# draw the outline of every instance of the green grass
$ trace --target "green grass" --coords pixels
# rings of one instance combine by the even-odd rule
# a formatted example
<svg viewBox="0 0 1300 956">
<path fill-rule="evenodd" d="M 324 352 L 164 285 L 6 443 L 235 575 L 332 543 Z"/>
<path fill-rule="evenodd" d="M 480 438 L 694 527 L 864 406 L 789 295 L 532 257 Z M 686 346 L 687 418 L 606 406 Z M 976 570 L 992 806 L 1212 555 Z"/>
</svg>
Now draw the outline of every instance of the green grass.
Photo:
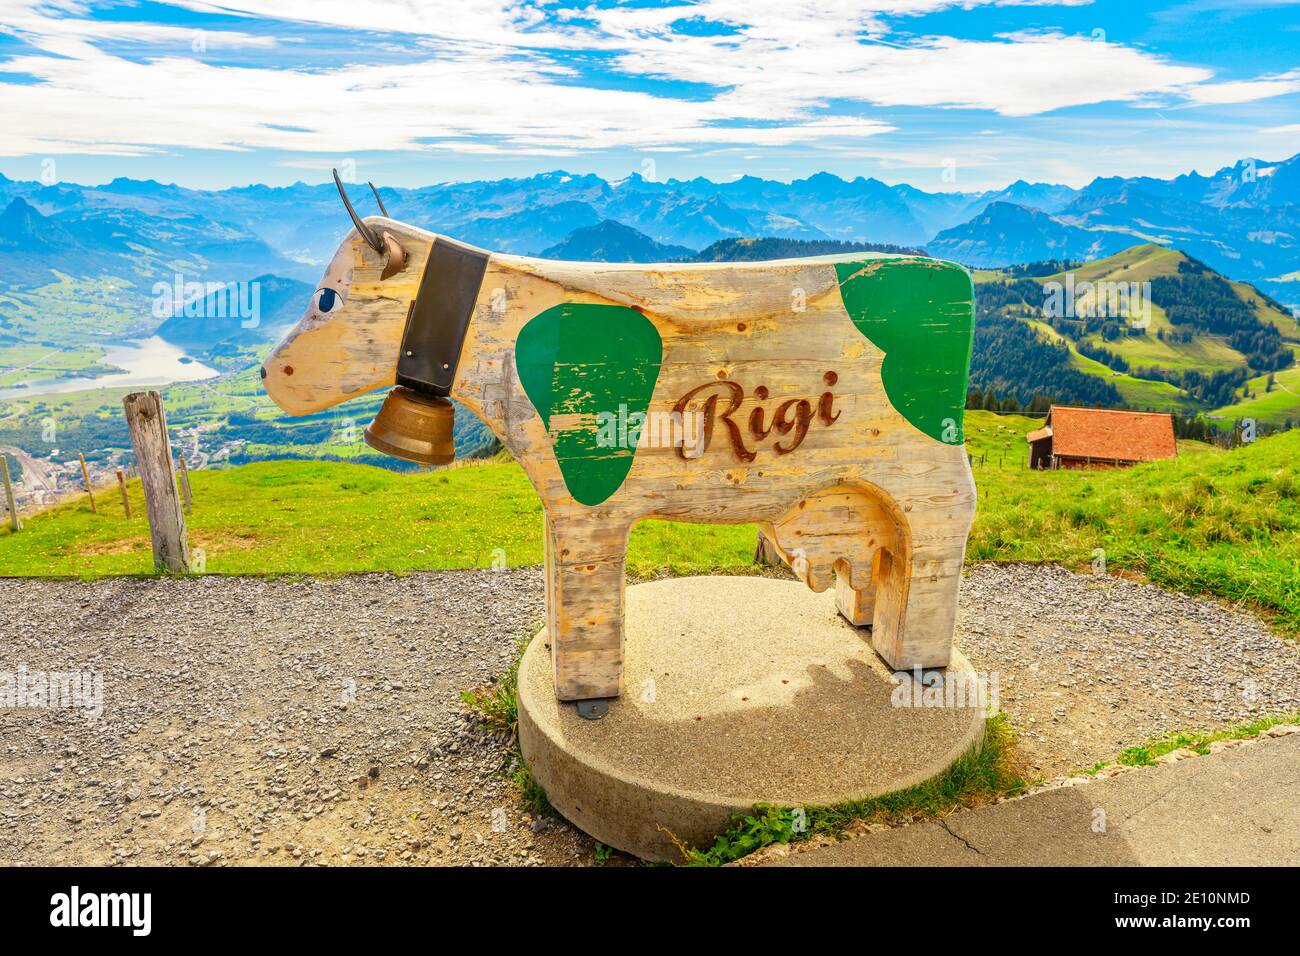
<svg viewBox="0 0 1300 956">
<path fill-rule="evenodd" d="M 967 416 L 967 446 L 977 460 L 978 511 L 967 554 L 970 561 L 1054 563 L 1087 568 L 1097 547 L 1105 550 L 1109 570 L 1136 572 L 1170 588 L 1250 602 L 1271 613 L 1286 632 L 1300 633 L 1300 430 L 1274 436 L 1225 454 L 1190 454 L 1125 470 L 1028 472 L 1025 433 L 1042 423 L 1037 419 L 971 411 Z M 207 574 L 312 574 L 537 565 L 543 561 L 541 505 L 519 466 L 502 462 L 412 474 L 342 463 L 288 461 L 193 473 L 195 507 L 188 521 L 193 547 L 203 548 Z M 152 561 L 139 484 L 131 483 L 133 519 L 125 520 L 115 488 L 98 490 L 99 514 L 91 514 L 85 497 L 26 518 L 26 527 L 16 535 L 0 528 L 0 575 L 85 576 L 152 573 Z M 633 528 L 628 569 L 635 578 L 664 574 L 753 572 L 754 526 L 645 521 Z"/>
<path fill-rule="evenodd" d="M 1197 370 L 1208 373 L 1221 370 L 1231 370 L 1245 365 L 1245 356 L 1228 346 L 1221 337 L 1199 332 L 1190 342 L 1180 342 L 1158 339 L 1154 331 L 1161 326 L 1153 314 L 1151 331 L 1141 336 L 1128 336 L 1112 341 L 1105 341 L 1094 335 L 1087 340 L 1093 347 L 1104 347 L 1125 359 L 1132 368 L 1155 366 L 1174 371 Z"/>
<path fill-rule="evenodd" d="M 1210 744 L 1222 740 L 1238 740 L 1255 738 L 1274 726 L 1289 724 L 1300 724 L 1300 711 L 1291 714 L 1259 718 L 1237 726 L 1206 732 L 1181 731 L 1159 736 L 1136 746 L 1125 748 L 1115 761 L 1100 761 L 1083 772 L 1092 776 L 1115 763 L 1124 766 L 1150 766 L 1156 764 L 1159 758 L 1175 751 L 1186 748 L 1200 755 L 1208 754 Z"/>
<path fill-rule="evenodd" d="M 535 815 L 556 815 L 545 793 L 524 762 L 518 741 L 518 673 L 529 639 L 525 637 L 518 642 L 517 653 L 511 667 L 491 685 L 461 692 L 461 700 L 467 709 L 479 716 L 485 729 L 507 737 L 511 754 L 504 771 L 508 776 L 520 802 L 527 811 Z M 540 627 L 540 623 L 529 631 L 536 632 Z"/>
<path fill-rule="evenodd" d="M 195 508 L 187 520 L 192 546 L 204 549 L 205 573 L 232 574 L 336 573 L 489 567 L 504 560 L 506 567 L 537 565 L 543 561 L 541 504 L 521 469 L 514 463 L 491 463 L 409 475 L 347 463 L 284 461 L 259 463 L 229 470 L 191 472 Z M 128 484 L 133 518 L 127 521 L 115 487 L 97 489 L 98 514 L 92 514 L 85 496 L 25 519 L 25 529 L 16 535 L 0 529 L 0 575 L 90 576 L 151 573 L 152 561 L 141 487 L 137 479 Z M 633 528 L 628 570 L 636 576 L 690 572 L 708 568 L 735 572 L 751 565 L 756 532 L 753 526 L 705 526 L 649 520 Z"/>
<path fill-rule="evenodd" d="M 1074 343 L 1057 334 L 1057 339 L 1066 343 L 1071 355 L 1070 366 L 1080 371 L 1106 380 L 1118 390 L 1123 401 L 1128 407 L 1169 411 L 1183 411 L 1194 410 L 1197 406 L 1195 401 L 1179 388 L 1167 382 L 1140 378 L 1126 373 L 1117 373 L 1106 365 L 1080 353 Z M 1051 328 L 1040 324 L 1042 328 Z"/>
<path fill-rule="evenodd" d="M 472 710 L 480 714 L 486 728 L 494 732 L 507 735 L 513 740 L 517 738 L 518 720 L 518 672 L 528 640 L 524 639 L 519 644 L 515 659 L 510 668 L 491 686 L 462 692 L 460 701 Z"/>
<path fill-rule="evenodd" d="M 1295 464 L 1300 458 L 1300 432 L 1292 431 L 1222 454 L 1181 454 L 1178 459 L 1111 471 L 1026 472 L 1021 466 L 1028 451 L 1022 437 L 1005 450 L 1005 467 L 997 467 L 995 458 L 974 470 L 981 499 L 967 552 L 967 561 L 1050 562 L 1081 568 L 1088 566 L 1096 549 L 1104 549 L 1108 570 L 1136 572 L 1165 587 L 1251 603 L 1271 614 L 1282 631 L 1300 634 L 1300 481 Z M 967 428 L 976 448 L 983 435 Z"/>
<path fill-rule="evenodd" d="M 1268 375 L 1261 375 L 1247 380 L 1247 390 L 1252 394 L 1252 398 L 1241 398 L 1236 402 L 1218 409 L 1213 413 L 1229 420 L 1253 417 L 1256 421 L 1274 424 L 1281 424 L 1288 421 L 1300 421 L 1300 364 L 1274 373 L 1275 382 L 1272 392 L 1266 391 Z M 1300 346 L 1291 345 L 1292 350 L 1300 363 Z"/>
<path fill-rule="evenodd" d="M 820 835 L 838 837 L 854 824 L 862 821 L 891 824 L 907 819 L 934 819 L 958 809 L 984 805 L 1006 796 L 1022 793 L 1030 784 L 1016 769 L 1014 734 L 1004 714 L 988 718 L 981 747 L 966 754 L 943 773 L 917 786 L 872 798 L 830 806 L 798 808 L 784 808 L 762 805 L 733 819 L 733 825 L 707 848 L 694 848 L 678 843 L 686 866 L 718 866 L 737 860 L 769 845 L 798 842 Z"/>
<path fill-rule="evenodd" d="M 99 364 L 105 354 L 105 349 L 96 347 L 76 348 L 53 348 L 43 345 L 16 345 L 0 345 L 0 388 L 9 387 L 21 382 L 37 383 L 75 373 L 107 372 L 113 369 Z"/>
<path fill-rule="evenodd" d="M 1127 373 L 1117 372 L 1101 362 L 1080 353 L 1074 341 L 1056 331 L 1049 323 L 1035 319 L 1025 319 L 1040 335 L 1052 342 L 1065 345 L 1070 354 L 1068 365 L 1078 371 L 1104 379 L 1118 390 L 1123 401 L 1128 407 L 1172 411 L 1195 410 L 1197 403 L 1178 387 L 1163 381 L 1139 378 Z"/>
</svg>

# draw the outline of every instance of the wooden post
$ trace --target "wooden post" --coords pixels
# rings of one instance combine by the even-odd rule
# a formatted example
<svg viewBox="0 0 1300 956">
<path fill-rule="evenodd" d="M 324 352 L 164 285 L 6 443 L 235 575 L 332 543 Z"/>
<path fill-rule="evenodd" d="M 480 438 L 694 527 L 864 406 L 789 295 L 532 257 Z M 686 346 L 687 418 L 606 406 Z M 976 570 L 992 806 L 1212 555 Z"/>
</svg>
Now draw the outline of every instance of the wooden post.
<svg viewBox="0 0 1300 956">
<path fill-rule="evenodd" d="M 3 479 L 6 503 L 9 514 L 9 522 L 11 531 L 16 532 L 22 529 L 22 523 L 18 513 L 12 487 L 7 457 L 0 453 L 0 475 Z"/>
<path fill-rule="evenodd" d="M 757 534 L 757 542 L 754 560 L 758 565 L 773 566 L 780 566 L 783 562 L 772 541 L 760 529 Z"/>
<path fill-rule="evenodd" d="M 88 495 L 92 513 L 97 513 L 93 492 L 84 455 L 85 454 L 79 453 L 80 466 Z"/>
<path fill-rule="evenodd" d="M 144 493 L 156 568 L 174 572 L 187 572 L 191 566 L 184 516 L 177 489 L 175 472 L 160 393 L 156 391 L 129 393 L 124 399 L 124 409 Z"/>
<path fill-rule="evenodd" d="M 116 473 L 123 503 L 125 518 L 131 519 L 131 512 L 125 476 L 122 468 L 117 468 Z"/>
<path fill-rule="evenodd" d="M 186 515 L 192 514 L 192 493 L 190 484 L 186 459 L 183 453 L 178 456 L 179 460 L 180 470 L 179 476 L 180 480 L 180 487 L 183 498 L 184 510 Z"/>
</svg>

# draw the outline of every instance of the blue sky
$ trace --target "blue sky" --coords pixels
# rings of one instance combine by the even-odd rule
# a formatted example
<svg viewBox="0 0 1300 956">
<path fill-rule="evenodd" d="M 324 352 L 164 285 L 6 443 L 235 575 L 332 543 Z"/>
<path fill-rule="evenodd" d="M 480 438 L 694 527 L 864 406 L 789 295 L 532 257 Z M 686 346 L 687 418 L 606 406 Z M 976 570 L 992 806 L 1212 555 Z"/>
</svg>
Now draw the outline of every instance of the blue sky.
<svg viewBox="0 0 1300 956">
<path fill-rule="evenodd" d="M 1208 172 L 1247 156 L 1276 160 L 1300 152 L 1300 3 L 1283 0 L 1175 0 L 1163 3 L 1068 0 L 704 0 L 694 3 L 647 0 L 456 0 L 269 0 L 100 3 L 0 0 L 0 171 L 13 178 L 101 182 L 124 175 L 201 187 L 324 181 L 331 166 L 350 163 L 360 178 L 391 186 L 521 175 L 558 168 L 618 178 L 635 171 L 658 179 L 752 175 L 787 180 L 821 170 L 911 183 L 928 191 L 997 188 L 1017 179 L 1082 184 L 1099 175 L 1173 175 L 1193 169 Z"/>
</svg>

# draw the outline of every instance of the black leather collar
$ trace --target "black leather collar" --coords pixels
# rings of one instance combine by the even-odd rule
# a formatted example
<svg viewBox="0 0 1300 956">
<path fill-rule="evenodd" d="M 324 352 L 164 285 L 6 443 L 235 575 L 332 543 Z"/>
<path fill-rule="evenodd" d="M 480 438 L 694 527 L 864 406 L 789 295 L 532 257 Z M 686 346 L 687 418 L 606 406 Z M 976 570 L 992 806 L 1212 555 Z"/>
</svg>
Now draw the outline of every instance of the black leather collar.
<svg viewBox="0 0 1300 956">
<path fill-rule="evenodd" d="M 447 397 L 454 382 L 457 365 L 487 266 L 488 253 L 439 237 L 431 247 L 416 296 L 409 309 L 397 366 L 397 383 L 423 393 Z"/>
</svg>

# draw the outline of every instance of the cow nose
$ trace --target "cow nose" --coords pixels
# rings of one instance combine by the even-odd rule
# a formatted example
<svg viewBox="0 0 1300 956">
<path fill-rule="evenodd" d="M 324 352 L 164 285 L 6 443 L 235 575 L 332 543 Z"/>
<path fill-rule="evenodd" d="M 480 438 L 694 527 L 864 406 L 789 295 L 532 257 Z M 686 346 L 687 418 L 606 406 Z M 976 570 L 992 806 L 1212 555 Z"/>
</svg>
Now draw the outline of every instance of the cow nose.
<svg viewBox="0 0 1300 956">
<path fill-rule="evenodd" d="M 267 372 L 265 366 L 260 367 L 260 378 L 265 380 L 267 376 Z"/>
</svg>

